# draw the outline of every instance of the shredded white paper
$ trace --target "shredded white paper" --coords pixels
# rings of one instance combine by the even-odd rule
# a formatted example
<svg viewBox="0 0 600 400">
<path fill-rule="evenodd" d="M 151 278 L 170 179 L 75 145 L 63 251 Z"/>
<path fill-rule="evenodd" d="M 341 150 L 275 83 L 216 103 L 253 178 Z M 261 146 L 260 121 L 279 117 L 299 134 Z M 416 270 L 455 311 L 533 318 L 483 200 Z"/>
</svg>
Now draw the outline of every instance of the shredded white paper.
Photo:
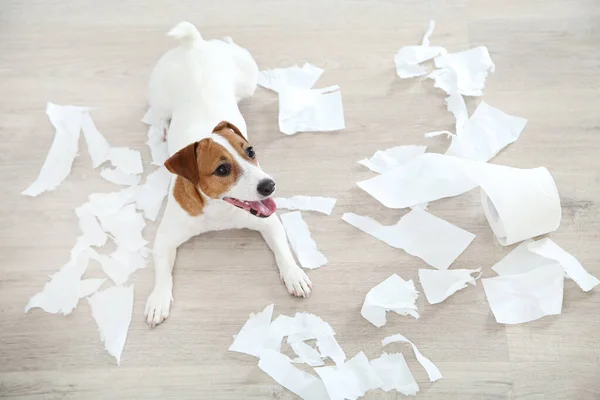
<svg viewBox="0 0 600 400">
<path fill-rule="evenodd" d="M 436 270 L 418 269 L 419 280 L 423 288 L 424 293 L 427 299 L 430 304 L 436 304 L 440 303 L 458 291 L 467 287 L 467 284 L 476 285 L 476 278 L 471 275 L 481 271 L 481 268 L 477 269 Z"/>
<path fill-rule="evenodd" d="M 322 379 L 331 400 L 339 400 L 350 399 L 354 400 L 362 396 L 369 390 L 381 387 L 383 383 L 363 352 L 361 352 L 341 366 L 332 366 L 315 368 L 315 370 Z"/>
<path fill-rule="evenodd" d="M 419 391 L 419 387 L 407 364 L 403 355 L 399 353 L 390 354 L 384 353 L 377 359 L 369 361 L 373 368 L 383 383 L 381 389 L 387 392 L 395 390 L 406 396 L 415 396 Z"/>
<path fill-rule="evenodd" d="M 415 46 L 404 46 L 397 52 L 394 58 L 397 75 L 401 78 L 411 78 L 426 75 L 428 71 L 427 69 L 419 64 L 442 54 L 446 54 L 446 50 L 442 47 L 436 46 L 430 46 L 429 39 L 435 28 L 435 21 L 430 19 L 429 27 L 422 40 L 421 45 Z"/>
<path fill-rule="evenodd" d="M 311 89 L 324 71 L 324 70 L 309 63 L 305 63 L 302 67 L 296 66 L 260 71 L 258 79 L 258 85 L 279 93 L 289 87 L 293 87 L 303 89 Z"/>
<path fill-rule="evenodd" d="M 426 146 L 406 145 L 408 146 L 398 146 L 386 149 L 382 151 L 378 151 L 369 159 L 363 159 L 357 162 L 365 166 L 374 172 L 383 173 L 404 164 L 412 159 L 425 153 Z"/>
<path fill-rule="evenodd" d="M 400 334 L 396 334 L 387 337 L 383 339 L 382 344 L 384 347 L 391 343 L 399 342 L 406 343 L 410 344 L 416 356 L 417 360 L 426 371 L 428 375 L 431 382 L 435 382 L 443 377 L 441 373 L 434 363 L 423 355 L 414 344 L 404 336 Z"/>
<path fill-rule="evenodd" d="M 301 266 L 305 268 L 312 269 L 321 267 L 327 264 L 327 258 L 320 252 L 311 236 L 310 232 L 299 211 L 280 214 L 280 218 L 286 231 L 288 238 Z"/>
<path fill-rule="evenodd" d="M 312 211 L 316 211 L 330 216 L 337 200 L 335 198 L 325 197 L 312 197 L 300 195 L 297 195 L 290 198 L 276 198 L 274 199 L 278 208 L 293 210 Z"/>
<path fill-rule="evenodd" d="M 386 311 L 392 311 L 400 315 L 410 315 L 415 318 L 419 319 L 419 314 L 415 303 L 418 297 L 418 293 L 412 280 L 405 281 L 399 276 L 394 274 L 370 290 L 366 296 L 361 311 L 361 315 L 375 326 L 380 327 L 386 325 Z"/>
</svg>

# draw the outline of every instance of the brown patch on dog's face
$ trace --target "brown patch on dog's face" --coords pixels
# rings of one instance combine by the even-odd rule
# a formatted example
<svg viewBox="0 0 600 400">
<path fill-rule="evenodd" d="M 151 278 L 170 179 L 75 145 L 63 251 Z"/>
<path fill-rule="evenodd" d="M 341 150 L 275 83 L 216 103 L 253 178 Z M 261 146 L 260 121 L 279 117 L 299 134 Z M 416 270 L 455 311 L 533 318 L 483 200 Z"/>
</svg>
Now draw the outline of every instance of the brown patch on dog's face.
<svg viewBox="0 0 600 400">
<path fill-rule="evenodd" d="M 165 165 L 169 171 L 185 179 L 191 186 L 179 182 L 179 199 L 176 198 L 180 205 L 192 215 L 198 215 L 191 212 L 200 212 L 204 204 L 204 200 L 199 192 L 197 197 L 189 188 L 193 188 L 197 192 L 196 186 L 206 195 L 212 198 L 218 198 L 223 194 L 227 192 L 234 186 L 242 172 L 241 168 L 232 155 L 226 148 L 211 139 L 207 138 L 187 146 L 176 153 L 166 161 Z M 177 179 L 175 190 L 180 179 Z"/>
<path fill-rule="evenodd" d="M 197 216 L 201 214 L 205 204 L 205 200 L 194 185 L 186 179 L 179 176 L 176 179 L 173 194 L 176 200 L 185 211 L 192 216 Z"/>
<path fill-rule="evenodd" d="M 239 154 L 243 158 L 253 164 L 258 165 L 253 147 L 248 142 L 236 126 L 226 121 L 223 121 L 214 128 L 213 133 L 217 134 L 225 138 Z"/>
</svg>

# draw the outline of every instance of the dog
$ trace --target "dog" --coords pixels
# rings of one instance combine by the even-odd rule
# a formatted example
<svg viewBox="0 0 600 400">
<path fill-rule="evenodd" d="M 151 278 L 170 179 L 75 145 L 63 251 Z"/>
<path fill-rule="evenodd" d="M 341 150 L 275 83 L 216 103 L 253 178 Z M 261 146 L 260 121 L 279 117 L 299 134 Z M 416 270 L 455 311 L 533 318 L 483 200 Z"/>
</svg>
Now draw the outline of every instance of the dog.
<svg viewBox="0 0 600 400">
<path fill-rule="evenodd" d="M 311 281 L 295 261 L 289 248 L 285 231 L 275 212 L 276 206 L 272 196 L 276 183 L 259 165 L 256 152 L 248 140 L 246 123 L 238 107 L 238 102 L 254 93 L 258 78 L 258 66 L 248 51 L 230 41 L 204 40 L 195 26 L 187 22 L 181 22 L 167 34 L 179 40 L 179 46 L 165 53 L 159 60 L 152 71 L 149 83 L 149 104 L 154 115 L 164 121 L 170 158 L 164 164 L 173 175 L 165 210 L 154 241 L 153 252 L 155 271 L 155 286 L 146 303 L 145 314 L 147 323 L 153 327 L 163 322 L 168 316 L 172 300 L 172 272 L 176 257 L 177 248 L 192 237 L 210 231 L 246 228 L 259 231 L 274 255 L 282 281 L 291 295 L 308 298 L 312 289 Z"/>
</svg>

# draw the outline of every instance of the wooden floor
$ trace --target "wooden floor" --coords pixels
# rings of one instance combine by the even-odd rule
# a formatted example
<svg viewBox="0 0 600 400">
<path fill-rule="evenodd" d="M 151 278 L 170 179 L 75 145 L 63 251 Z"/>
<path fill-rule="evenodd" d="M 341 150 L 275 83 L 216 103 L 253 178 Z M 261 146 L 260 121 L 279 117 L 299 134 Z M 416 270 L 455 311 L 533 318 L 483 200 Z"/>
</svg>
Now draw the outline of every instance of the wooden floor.
<svg viewBox="0 0 600 400">
<path fill-rule="evenodd" d="M 580 260 L 594 274 L 600 277 L 600 110 L 600 3 L 596 0 L 524 0 L 255 1 L 231 0 L 209 1 L 1 1 L 0 6 L 0 302 L 0 397 L 35 399 L 289 399 L 296 398 L 256 368 L 255 358 L 226 351 L 234 335 L 250 314 L 274 302 L 276 313 L 313 312 L 330 323 L 349 357 L 364 349 L 369 358 L 379 357 L 382 337 L 402 332 L 439 366 L 445 378 L 431 385 L 408 347 L 397 345 L 387 351 L 403 351 L 421 387 L 420 399 L 596 400 L 600 398 L 600 290 L 584 293 L 571 281 L 566 281 L 563 314 L 515 327 L 496 324 L 480 285 L 461 291 L 442 304 L 431 306 L 419 297 L 420 320 L 390 315 L 388 325 L 377 330 L 358 313 L 367 290 L 393 273 L 415 280 L 423 262 L 362 233 L 339 219 L 344 211 L 366 214 L 390 224 L 405 212 L 386 209 L 356 187 L 355 181 L 373 176 L 355 161 L 392 145 L 431 144 L 430 151 L 442 151 L 447 145 L 441 137 L 426 142 L 423 132 L 453 128 L 453 118 L 445 109 L 443 94 L 428 81 L 397 79 L 392 59 L 399 46 L 418 43 L 431 17 L 438 22 L 431 42 L 457 52 L 478 45 L 487 45 L 497 68 L 488 80 L 484 100 L 503 111 L 530 119 L 522 137 L 493 161 L 517 167 L 548 166 L 558 184 L 563 206 L 562 225 L 551 237 Z M 146 107 L 145 90 L 150 70 L 159 56 L 173 44 L 164 32 L 183 19 L 196 23 L 205 38 L 229 36 L 252 52 L 261 68 L 281 67 L 308 61 L 326 69 L 317 87 L 338 83 L 342 89 L 347 129 L 339 133 L 304 134 L 288 137 L 277 131 L 277 95 L 262 89 L 242 106 L 262 167 L 277 178 L 280 195 L 306 194 L 337 197 L 339 202 L 332 216 L 304 215 L 316 241 L 329 260 L 329 265 L 310 274 L 315 290 L 309 301 L 288 297 L 277 277 L 273 258 L 258 234 L 250 232 L 223 232 L 197 238 L 182 246 L 175 270 L 174 305 L 168 322 L 151 331 L 143 322 L 143 307 L 154 277 L 151 267 L 136 273 L 134 314 L 120 369 L 104 350 L 87 302 L 82 302 L 74 313 L 65 317 L 34 310 L 25 315 L 23 309 L 28 300 L 66 260 L 79 230 L 73 208 L 85 202 L 89 193 L 116 190 L 93 170 L 83 144 L 70 176 L 56 191 L 33 199 L 18 194 L 35 179 L 54 135 L 44 112 L 46 102 L 94 106 L 93 118 L 113 145 L 126 145 L 141 150 L 147 164 L 146 129 L 139 121 Z M 477 191 L 431 204 L 430 212 L 478 235 L 454 268 L 484 268 L 484 276 L 495 275 L 489 268 L 510 250 L 497 244 L 480 207 Z M 399 398 L 396 394 L 373 391 L 367 399 Z M 93 265 L 86 276 L 101 276 L 98 265 Z M 151 240 L 157 227 L 150 225 L 144 233 Z M 469 98 L 471 111 L 477 101 Z"/>
</svg>

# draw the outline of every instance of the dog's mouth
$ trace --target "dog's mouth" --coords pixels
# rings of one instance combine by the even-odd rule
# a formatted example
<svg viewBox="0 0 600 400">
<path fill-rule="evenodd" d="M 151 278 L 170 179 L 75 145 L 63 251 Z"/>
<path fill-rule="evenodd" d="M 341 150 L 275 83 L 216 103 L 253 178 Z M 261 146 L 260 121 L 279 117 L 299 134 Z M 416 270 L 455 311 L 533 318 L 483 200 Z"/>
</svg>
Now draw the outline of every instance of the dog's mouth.
<svg viewBox="0 0 600 400">
<path fill-rule="evenodd" d="M 276 210 L 276 204 L 274 200 L 270 197 L 260 201 L 245 201 L 237 199 L 230 197 L 226 197 L 222 199 L 228 203 L 245 210 L 254 215 L 261 218 L 266 218 L 273 214 Z"/>
</svg>

